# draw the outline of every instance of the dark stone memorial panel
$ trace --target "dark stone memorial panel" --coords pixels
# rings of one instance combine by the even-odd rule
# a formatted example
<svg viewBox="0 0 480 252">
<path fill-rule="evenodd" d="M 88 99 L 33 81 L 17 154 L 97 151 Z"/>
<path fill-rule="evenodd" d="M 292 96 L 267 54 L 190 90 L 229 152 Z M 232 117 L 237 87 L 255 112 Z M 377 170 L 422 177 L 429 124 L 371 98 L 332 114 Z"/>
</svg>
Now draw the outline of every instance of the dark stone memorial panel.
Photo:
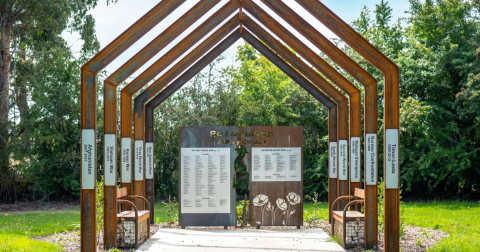
<svg viewBox="0 0 480 252">
<path fill-rule="evenodd" d="M 180 127 L 179 134 L 179 226 L 236 226 L 236 207 L 235 203 L 236 195 L 233 187 L 234 161 L 237 154 L 235 149 L 235 145 L 223 144 L 217 144 L 214 138 L 209 137 L 212 130 L 226 130 L 227 127 Z"/>
</svg>

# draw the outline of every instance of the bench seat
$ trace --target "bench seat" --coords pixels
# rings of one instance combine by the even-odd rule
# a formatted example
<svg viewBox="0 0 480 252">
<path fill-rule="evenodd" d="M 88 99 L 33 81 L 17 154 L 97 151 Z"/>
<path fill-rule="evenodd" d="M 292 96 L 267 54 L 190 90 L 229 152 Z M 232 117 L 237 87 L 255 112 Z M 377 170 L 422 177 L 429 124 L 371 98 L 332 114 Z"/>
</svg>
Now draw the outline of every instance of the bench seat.
<svg viewBox="0 0 480 252">
<path fill-rule="evenodd" d="M 117 214 L 117 218 L 122 218 L 128 221 L 135 221 L 135 211 L 124 211 L 122 212 Z M 149 211 L 143 210 L 142 211 L 138 211 L 138 222 L 140 222 L 148 218 L 149 218 Z"/>
<path fill-rule="evenodd" d="M 352 219 L 363 218 L 365 217 L 364 214 L 358 211 L 346 211 L 346 215 L 347 221 L 348 221 Z M 333 215 L 334 218 L 339 221 L 343 223 L 343 211 L 332 211 Z"/>
</svg>

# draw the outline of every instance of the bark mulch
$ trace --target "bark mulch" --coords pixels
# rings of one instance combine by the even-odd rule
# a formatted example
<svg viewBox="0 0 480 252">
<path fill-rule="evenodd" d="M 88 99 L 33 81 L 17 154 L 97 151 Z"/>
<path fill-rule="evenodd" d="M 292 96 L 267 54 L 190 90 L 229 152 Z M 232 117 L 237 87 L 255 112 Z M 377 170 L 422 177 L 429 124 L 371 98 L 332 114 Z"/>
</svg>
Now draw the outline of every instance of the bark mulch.
<svg viewBox="0 0 480 252">
<path fill-rule="evenodd" d="M 434 246 L 438 242 L 449 235 L 447 233 L 439 230 L 436 230 L 414 226 L 407 225 L 405 229 L 404 235 L 400 238 L 400 246 L 404 252 L 423 252 Z M 328 221 L 323 220 L 319 220 L 310 227 L 316 228 L 320 228 L 331 236 L 331 227 L 328 223 Z M 378 251 L 383 251 L 384 242 L 384 238 L 383 233 L 379 233 L 378 238 Z M 360 246 L 356 248 L 352 248 L 347 251 L 351 252 L 355 252 L 364 251 L 365 249 Z"/>
</svg>

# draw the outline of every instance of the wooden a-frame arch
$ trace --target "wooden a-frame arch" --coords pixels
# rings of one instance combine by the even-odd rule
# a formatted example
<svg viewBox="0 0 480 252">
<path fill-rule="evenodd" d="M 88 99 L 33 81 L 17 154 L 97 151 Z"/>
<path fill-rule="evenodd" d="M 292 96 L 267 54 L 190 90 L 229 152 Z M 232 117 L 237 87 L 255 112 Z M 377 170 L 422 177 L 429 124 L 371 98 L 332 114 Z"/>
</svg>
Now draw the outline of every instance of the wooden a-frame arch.
<svg viewBox="0 0 480 252">
<path fill-rule="evenodd" d="M 226 49 L 236 42 L 239 38 L 243 38 L 286 74 L 293 80 L 313 96 L 328 109 L 329 115 L 329 124 L 328 131 L 329 141 L 336 141 L 337 137 L 337 105 L 314 86 L 261 42 L 248 33 L 250 32 L 243 30 L 242 35 L 230 36 L 214 48 L 169 85 L 147 103 L 144 105 L 145 121 L 145 141 L 153 146 L 154 138 L 154 109 L 164 102 L 168 98 L 216 58 Z M 146 197 L 153 199 L 154 190 L 148 190 L 150 182 L 153 185 L 153 179 L 147 179 L 147 184 Z M 332 195 L 336 195 L 336 187 L 332 187 Z M 239 33 L 238 29 L 233 33 Z M 336 183 L 335 179 L 332 183 Z"/>
<path fill-rule="evenodd" d="M 135 114 L 135 140 L 144 141 L 144 112 L 143 105 L 187 67 L 192 62 L 196 61 L 203 53 L 198 53 L 208 51 L 212 46 L 209 38 L 213 38 L 218 42 L 221 38 L 216 35 L 221 34 L 228 26 L 228 22 L 223 27 L 218 29 L 215 33 L 182 60 L 170 70 L 152 84 L 141 94 L 135 98 L 134 108 Z M 270 36 L 264 41 L 268 41 L 282 57 L 286 58 L 295 63 L 297 68 L 312 79 L 321 89 L 326 90 L 328 95 L 335 97 L 335 100 L 339 101 L 338 117 L 339 125 L 348 124 L 348 114 L 347 99 L 327 82 L 286 48 L 264 31 L 262 31 L 263 37 Z M 348 138 L 348 126 L 341 128 L 336 132 L 342 132 L 343 135 L 339 134 L 338 138 L 342 138 L 346 141 Z M 122 113 L 122 121 L 131 121 L 130 113 Z M 360 102 L 351 105 L 352 111 L 360 111 Z M 247 28 L 253 27 L 257 31 L 261 30 L 260 27 L 250 22 L 249 26 L 245 24 Z M 335 186 L 339 182 L 330 180 L 331 187 Z M 338 194 L 334 195 L 330 192 L 330 197 L 335 198 Z M 344 182 L 343 186 L 348 188 L 348 183 Z M 171 51 L 177 51 L 174 47 Z M 332 187 L 329 191 L 334 192 Z M 234 18 L 232 22 L 238 20 Z M 338 191 L 340 189 L 334 188 Z"/>
<path fill-rule="evenodd" d="M 186 68 L 186 66 L 195 61 L 202 55 L 199 52 L 207 52 L 212 46 L 210 42 L 204 42 L 195 50 L 184 58 L 180 63 L 176 65 L 169 71 L 165 74 L 166 78 L 160 78 L 135 99 L 135 128 L 136 140 L 143 140 L 144 135 L 142 133 L 144 117 L 143 105 L 158 91 L 149 91 L 152 90 L 160 90 L 164 87 L 174 78 Z M 246 27 L 256 31 L 267 44 L 272 45 L 279 50 L 282 56 L 291 59 L 298 63 L 296 64 L 304 67 L 300 69 L 308 69 L 310 72 L 310 76 L 324 81 L 320 85 L 323 89 L 327 88 L 332 93 L 336 94 L 338 99 L 339 97 L 343 99 L 342 108 L 339 111 L 339 117 L 343 118 L 342 124 L 347 124 L 348 111 L 345 105 L 347 101 L 343 96 L 317 74 L 314 73 L 309 67 L 304 64 L 287 49 L 257 25 L 251 22 L 245 25 Z M 229 22 L 236 22 L 237 18 L 233 18 L 233 20 L 228 21 L 224 26 L 218 29 L 207 41 L 214 37 L 216 42 L 222 39 L 216 35 L 219 34 L 223 34 L 225 29 L 230 27 Z M 351 113 L 356 112 L 360 110 L 360 102 L 351 105 Z M 122 121 L 131 121 L 131 114 L 122 112 Z M 348 136 L 348 126 L 342 128 L 344 136 Z M 330 180 L 330 184 L 333 186 L 338 182 Z M 329 188 L 332 192 L 338 190 L 335 188 Z M 172 51 L 176 51 L 176 48 L 172 48 Z M 335 197 L 337 196 L 332 193 L 331 196 Z M 245 15 L 244 19 L 249 19 Z M 182 65 L 179 68 L 178 65 Z"/>
<path fill-rule="evenodd" d="M 113 42 L 82 67 L 82 96 L 82 129 L 86 134 L 88 129 L 92 130 L 95 137 L 96 119 L 96 74 L 129 46 L 183 2 L 171 0 L 162 2 L 154 8 Z M 386 108 L 385 118 L 387 129 L 398 129 L 398 68 L 349 27 L 320 3 L 314 0 L 310 1 L 304 0 L 300 4 L 317 7 L 308 10 L 318 18 L 330 24 L 325 24 L 330 28 L 348 43 L 357 43 L 357 46 L 350 45 L 371 62 L 385 74 L 386 92 L 385 102 Z M 85 164 L 82 159 L 82 197 L 81 201 L 82 207 L 82 250 L 87 251 L 95 248 L 95 207 L 93 203 L 95 198 L 95 178 L 91 175 L 96 173 L 96 164 Z M 399 234 L 395 229 L 395 223 L 398 223 L 398 218 L 395 221 L 395 213 L 398 217 L 398 204 L 393 201 L 390 208 L 392 214 L 388 215 L 385 224 L 386 228 L 391 227 L 394 236 L 386 234 L 387 252 L 391 243 L 398 246 L 398 240 L 387 241 Z M 398 197 L 398 185 L 397 188 L 387 190 L 387 195 Z M 350 33 L 354 33 L 353 39 L 347 41 L 346 36 Z M 90 138 L 84 137 L 82 131 L 82 142 Z M 93 153 L 96 153 L 96 144 L 93 144 Z M 397 139 L 392 139 L 398 145 L 398 130 Z M 105 86 L 106 97 L 109 92 Z M 86 171 L 85 166 L 89 169 L 87 175 Z M 282 2 L 269 0 L 275 3 Z M 393 247 L 391 251 L 398 250 Z M 84 150 L 82 147 L 82 155 Z"/>
</svg>

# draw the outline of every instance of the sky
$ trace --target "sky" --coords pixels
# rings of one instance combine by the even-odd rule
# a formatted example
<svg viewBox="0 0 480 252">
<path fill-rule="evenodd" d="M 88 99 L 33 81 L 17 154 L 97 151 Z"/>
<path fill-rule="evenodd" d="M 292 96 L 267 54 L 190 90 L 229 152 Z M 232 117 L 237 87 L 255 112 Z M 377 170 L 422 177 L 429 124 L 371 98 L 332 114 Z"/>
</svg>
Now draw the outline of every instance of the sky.
<svg viewBox="0 0 480 252">
<path fill-rule="evenodd" d="M 147 12 L 157 4 L 160 0 L 120 0 L 115 4 L 106 5 L 106 0 L 100 0 L 98 6 L 89 12 L 93 16 L 96 21 L 96 34 L 102 48 L 106 46 Z M 105 68 L 108 76 L 121 66 L 145 46 L 200 0 L 185 0 L 187 1 L 183 4 L 162 21 Z M 358 18 L 364 6 L 366 6 L 371 10 L 375 10 L 375 5 L 380 3 L 381 0 L 322 0 L 324 4 L 346 22 L 350 23 Z M 126 81 L 130 81 L 147 69 L 152 64 L 220 8 L 230 0 L 222 0 L 216 6 L 190 27 L 131 76 Z M 293 0 L 281 0 L 285 3 L 325 36 L 328 38 L 337 38 L 333 33 Z M 319 52 L 312 44 L 274 13 L 259 0 L 252 0 L 261 7 L 314 51 Z M 409 9 L 408 0 L 390 0 L 389 4 L 393 10 L 394 20 L 401 17 L 405 17 L 409 14 L 404 13 Z M 242 39 L 224 52 L 226 59 L 219 65 L 223 66 L 228 64 L 239 65 L 235 60 L 235 54 L 238 46 L 244 43 Z M 62 35 L 76 53 L 80 50 L 82 43 L 77 33 L 70 33 L 66 30 Z M 178 58 L 174 63 L 178 62 L 182 58 Z M 195 46 L 196 46 L 204 40 L 200 40 Z M 169 69 L 167 67 L 160 75 Z M 237 16 L 239 12 L 232 14 Z M 185 56 L 188 52 L 181 56 Z"/>
</svg>

